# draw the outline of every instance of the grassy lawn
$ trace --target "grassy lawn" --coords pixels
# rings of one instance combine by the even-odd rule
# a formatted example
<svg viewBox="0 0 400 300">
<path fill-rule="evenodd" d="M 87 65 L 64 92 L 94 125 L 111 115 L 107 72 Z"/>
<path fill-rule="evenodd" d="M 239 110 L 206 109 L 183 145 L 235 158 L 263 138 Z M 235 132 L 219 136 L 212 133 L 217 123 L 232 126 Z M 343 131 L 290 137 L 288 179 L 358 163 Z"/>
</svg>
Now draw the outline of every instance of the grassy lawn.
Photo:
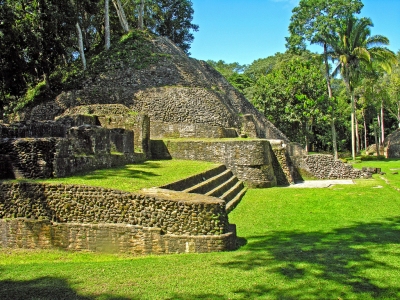
<svg viewBox="0 0 400 300">
<path fill-rule="evenodd" d="M 117 168 L 97 170 L 65 178 L 56 178 L 43 180 L 34 180 L 36 181 L 52 183 L 73 184 L 82 185 L 97 186 L 131 192 L 139 190 L 143 188 L 157 187 L 165 184 L 170 183 L 207 170 L 217 166 L 219 164 L 208 162 L 200 161 L 174 160 L 152 161 L 147 161 L 143 163 L 127 165 Z"/>
<path fill-rule="evenodd" d="M 229 216 L 230 222 L 236 224 L 242 247 L 236 251 L 219 253 L 134 257 L 120 255 L 88 253 L 73 253 L 61 251 L 39 251 L 0 249 L 0 299 L 256 299 L 400 299 L 400 181 L 400 175 L 390 174 L 400 167 L 400 160 L 365 162 L 356 167 L 367 166 L 381 167 L 386 175 L 374 175 L 373 179 L 356 181 L 356 185 L 345 185 L 322 189 L 273 188 L 269 189 L 250 189 L 239 205 Z"/>
</svg>

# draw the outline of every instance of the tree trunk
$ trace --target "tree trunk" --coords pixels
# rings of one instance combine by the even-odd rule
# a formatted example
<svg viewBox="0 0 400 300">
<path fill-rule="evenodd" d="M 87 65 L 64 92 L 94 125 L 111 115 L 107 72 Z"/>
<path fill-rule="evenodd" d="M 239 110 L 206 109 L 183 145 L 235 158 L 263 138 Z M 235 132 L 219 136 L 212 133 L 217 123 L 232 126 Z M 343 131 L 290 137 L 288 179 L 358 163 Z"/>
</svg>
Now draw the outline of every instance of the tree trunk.
<svg viewBox="0 0 400 300">
<path fill-rule="evenodd" d="M 109 0 L 105 0 L 105 49 L 108 50 L 109 50 L 110 46 L 110 32 L 109 15 Z"/>
<path fill-rule="evenodd" d="M 305 149 L 307 156 L 309 152 L 309 145 L 308 132 L 307 125 L 304 126 L 306 127 L 305 134 Z"/>
<path fill-rule="evenodd" d="M 329 68 L 327 50 L 327 46 L 325 42 L 324 45 L 324 54 L 325 72 L 325 76 L 327 85 L 328 93 L 329 100 L 332 105 L 331 125 L 332 139 L 332 143 L 334 158 L 338 159 L 337 143 L 337 139 L 335 125 L 335 107 L 334 107 L 332 91 L 330 80 L 330 75 Z"/>
<path fill-rule="evenodd" d="M 356 144 L 355 148 L 356 154 L 357 156 L 360 152 L 360 142 L 359 127 L 357 115 L 357 101 L 355 97 L 354 98 L 354 114 L 355 138 Z"/>
<path fill-rule="evenodd" d="M 88 39 L 88 34 L 85 28 L 87 28 L 88 18 L 88 14 L 89 13 L 85 12 L 83 18 L 83 22 L 82 22 L 84 30 L 83 31 L 83 39 L 85 47 L 88 51 L 90 48 L 90 43 Z"/>
<path fill-rule="evenodd" d="M 364 142 L 365 150 L 366 150 L 368 146 L 367 141 L 367 127 L 365 114 L 365 110 L 363 109 L 362 113 L 363 117 L 364 131 Z"/>
<path fill-rule="evenodd" d="M 397 119 L 398 121 L 398 128 L 400 128 L 400 106 L 399 104 L 397 113 L 398 117 Z"/>
<path fill-rule="evenodd" d="M 384 128 L 385 130 L 384 121 L 384 113 L 383 100 L 381 103 L 381 142 L 383 145 L 385 137 Z"/>
<path fill-rule="evenodd" d="M 343 75 L 343 79 L 348 92 L 349 92 L 351 99 L 351 146 L 352 158 L 354 161 L 356 157 L 355 148 L 355 130 L 354 126 L 355 122 L 355 107 L 354 92 L 351 85 L 350 80 L 350 76 L 347 70 L 345 75 Z"/>
<path fill-rule="evenodd" d="M 360 151 L 360 143 L 359 126 L 358 121 L 359 120 L 355 119 L 355 126 L 356 142 L 356 153 L 358 154 Z"/>
<path fill-rule="evenodd" d="M 83 43 L 83 39 L 82 32 L 78 21 L 76 24 L 77 33 L 78 37 L 78 42 L 79 50 L 83 66 L 83 70 L 86 70 L 86 61 L 85 56 Z"/>
<path fill-rule="evenodd" d="M 398 128 L 400 128 L 400 103 L 397 108 L 397 114 Z"/>
<path fill-rule="evenodd" d="M 375 138 L 375 142 L 377 154 L 378 157 L 380 154 L 380 147 L 378 137 L 378 129 L 377 131 L 375 120 L 373 123 L 374 131 Z"/>
<path fill-rule="evenodd" d="M 351 141 L 352 159 L 354 160 L 356 159 L 355 144 L 355 109 L 354 96 L 352 90 L 351 93 Z"/>
<path fill-rule="evenodd" d="M 139 8 L 138 19 L 138 28 L 141 30 L 143 30 L 144 26 L 144 21 L 143 23 L 144 17 L 144 0 L 141 0 Z"/>
<path fill-rule="evenodd" d="M 380 128 L 381 126 L 380 115 L 378 111 L 377 116 L 378 132 L 378 138 L 379 144 L 380 146 L 382 142 L 381 137 L 381 128 Z"/>
<path fill-rule="evenodd" d="M 338 159 L 337 142 L 337 138 L 335 126 L 334 119 L 333 117 L 331 120 L 331 127 L 333 146 L 334 158 L 337 159 Z"/>
<path fill-rule="evenodd" d="M 124 12 L 123 7 L 120 1 L 121 0 L 112 0 L 112 1 L 117 12 L 117 14 L 119 18 L 121 25 L 124 31 L 127 32 L 129 31 L 129 25 Z"/>
</svg>

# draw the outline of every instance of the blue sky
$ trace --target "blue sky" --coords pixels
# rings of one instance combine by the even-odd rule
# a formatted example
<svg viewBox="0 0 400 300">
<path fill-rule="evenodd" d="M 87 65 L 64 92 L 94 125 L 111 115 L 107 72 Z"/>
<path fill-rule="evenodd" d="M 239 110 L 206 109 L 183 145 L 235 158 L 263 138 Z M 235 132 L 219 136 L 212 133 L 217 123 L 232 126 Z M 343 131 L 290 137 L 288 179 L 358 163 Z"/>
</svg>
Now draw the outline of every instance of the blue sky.
<svg viewBox="0 0 400 300">
<path fill-rule="evenodd" d="M 267 57 L 276 53 L 285 51 L 285 37 L 289 35 L 287 30 L 289 23 L 292 9 L 298 4 L 300 0 L 192 0 L 194 11 L 193 23 L 200 26 L 199 31 L 194 33 L 195 38 L 190 50 L 192 57 L 203 60 L 223 60 L 228 63 L 237 62 L 241 64 L 249 64 L 257 59 Z M 374 26 L 371 31 L 373 35 L 379 34 L 388 37 L 390 41 L 389 49 L 396 52 L 400 49 L 400 0 L 363 0 L 364 5 L 361 15 L 372 19 Z M 316 46 L 311 51 L 319 51 L 320 47 Z"/>
</svg>

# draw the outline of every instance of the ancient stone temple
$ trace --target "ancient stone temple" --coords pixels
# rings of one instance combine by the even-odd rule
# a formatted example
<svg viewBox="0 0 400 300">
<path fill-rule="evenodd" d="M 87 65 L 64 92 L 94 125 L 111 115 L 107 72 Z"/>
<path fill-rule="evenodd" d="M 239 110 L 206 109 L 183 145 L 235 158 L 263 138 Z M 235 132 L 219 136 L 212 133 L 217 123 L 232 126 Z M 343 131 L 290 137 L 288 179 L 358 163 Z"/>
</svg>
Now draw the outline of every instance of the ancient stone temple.
<svg viewBox="0 0 400 300">
<path fill-rule="evenodd" d="M 28 107 L 19 113 L 17 122 L 0 125 L 0 179 L 61 177 L 84 171 L 143 161 L 150 158 L 159 159 L 175 158 L 218 162 L 220 166 L 203 174 L 151 190 L 129 193 L 93 187 L 56 185 L 20 182 L 0 182 L 0 247 L 48 248 L 55 247 L 63 249 L 122 252 L 135 254 L 219 251 L 236 248 L 236 227 L 228 222 L 228 214 L 238 203 L 248 187 L 268 187 L 291 184 L 301 178 L 297 168 L 303 168 L 322 177 L 344 178 L 365 176 L 360 172 L 352 171 L 330 157 L 306 159 L 302 147 L 293 143 L 261 114 L 250 102 L 205 62 L 190 58 L 165 37 L 152 37 L 145 45 L 156 59 L 144 67 L 138 68 L 139 60 L 128 52 L 125 60 L 106 59 L 100 69 L 94 71 L 72 89 L 63 91 L 55 97 Z"/>
</svg>

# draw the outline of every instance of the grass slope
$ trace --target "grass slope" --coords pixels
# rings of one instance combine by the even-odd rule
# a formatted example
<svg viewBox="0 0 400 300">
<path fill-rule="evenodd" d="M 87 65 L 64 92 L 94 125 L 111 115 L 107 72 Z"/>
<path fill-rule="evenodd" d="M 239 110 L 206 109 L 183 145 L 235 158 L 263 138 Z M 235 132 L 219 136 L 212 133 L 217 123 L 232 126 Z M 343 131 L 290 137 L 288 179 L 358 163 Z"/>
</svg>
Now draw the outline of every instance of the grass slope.
<svg viewBox="0 0 400 300">
<path fill-rule="evenodd" d="M 200 173 L 219 165 L 209 162 L 200 161 L 174 160 L 155 161 L 147 161 L 143 163 L 127 165 L 120 167 L 108 169 L 97 170 L 69 177 L 65 178 L 55 178 L 44 180 L 34 180 L 42 182 L 96 186 L 113 189 L 131 192 L 137 191 L 143 188 L 157 187 L 169 183 Z"/>
<path fill-rule="evenodd" d="M 323 189 L 296 189 L 278 188 L 249 190 L 239 205 L 229 216 L 230 222 L 237 225 L 242 246 L 238 251 L 220 253 L 135 257 L 120 255 L 88 253 L 72 253 L 60 251 L 37 251 L 0 249 L 0 299 L 257 299 L 400 299 L 400 193 L 397 189 L 400 183 L 400 175 L 390 174 L 391 169 L 400 168 L 400 161 L 385 162 L 367 162 L 383 168 L 387 175 L 374 175 L 373 179 L 356 181 L 357 185 L 346 185 Z"/>
</svg>

